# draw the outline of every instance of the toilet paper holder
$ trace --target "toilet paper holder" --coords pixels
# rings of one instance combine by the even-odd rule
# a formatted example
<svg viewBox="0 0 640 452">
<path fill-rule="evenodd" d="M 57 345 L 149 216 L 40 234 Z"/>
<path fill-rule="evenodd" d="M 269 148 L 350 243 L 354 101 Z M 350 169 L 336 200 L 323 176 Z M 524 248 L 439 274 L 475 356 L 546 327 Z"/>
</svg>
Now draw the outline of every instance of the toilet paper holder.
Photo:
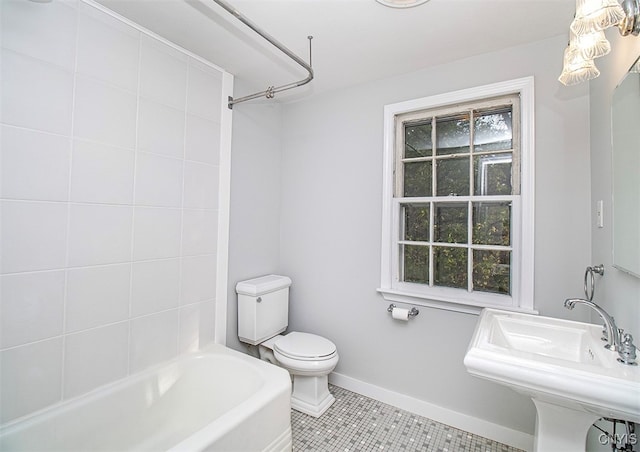
<svg viewBox="0 0 640 452">
<path fill-rule="evenodd" d="M 419 314 L 419 310 L 417 308 L 413 307 L 409 310 L 409 312 L 408 314 L 410 318 L 417 316 Z M 392 313 L 394 308 L 396 308 L 396 305 L 392 303 L 388 306 L 387 311 L 390 313 Z"/>
</svg>

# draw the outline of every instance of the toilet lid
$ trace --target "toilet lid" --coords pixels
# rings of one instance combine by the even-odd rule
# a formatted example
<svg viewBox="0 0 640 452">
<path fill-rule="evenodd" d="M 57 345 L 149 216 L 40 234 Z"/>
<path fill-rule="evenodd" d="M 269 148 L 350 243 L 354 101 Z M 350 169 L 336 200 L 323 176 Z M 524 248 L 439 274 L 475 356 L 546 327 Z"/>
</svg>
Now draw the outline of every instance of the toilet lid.
<svg viewBox="0 0 640 452">
<path fill-rule="evenodd" d="M 336 347 L 334 343 L 323 337 L 309 333 L 291 332 L 276 341 L 273 346 L 276 351 L 288 357 L 300 359 L 325 359 L 331 357 L 336 351 Z"/>
</svg>

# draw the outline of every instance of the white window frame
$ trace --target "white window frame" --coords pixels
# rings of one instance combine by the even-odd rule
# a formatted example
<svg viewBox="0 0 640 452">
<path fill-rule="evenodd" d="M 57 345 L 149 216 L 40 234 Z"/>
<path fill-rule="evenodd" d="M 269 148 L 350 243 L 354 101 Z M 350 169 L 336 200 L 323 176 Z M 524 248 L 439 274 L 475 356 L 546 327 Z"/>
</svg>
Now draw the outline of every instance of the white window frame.
<svg viewBox="0 0 640 452">
<path fill-rule="evenodd" d="M 384 148 L 381 271 L 381 286 L 377 289 L 387 301 L 425 306 L 466 313 L 477 314 L 485 307 L 491 307 L 522 312 L 537 313 L 534 307 L 534 216 L 535 144 L 534 121 L 534 80 L 532 76 L 388 105 L 384 106 Z M 430 287 L 420 284 L 399 281 L 399 262 L 397 248 L 399 233 L 399 201 L 394 196 L 394 183 L 396 133 L 395 128 L 396 116 L 404 114 L 507 95 L 515 93 L 520 95 L 520 193 L 512 206 L 512 244 L 514 252 L 512 258 L 512 285 L 511 296 L 479 292 L 468 293 L 463 290 L 444 287 Z"/>
</svg>

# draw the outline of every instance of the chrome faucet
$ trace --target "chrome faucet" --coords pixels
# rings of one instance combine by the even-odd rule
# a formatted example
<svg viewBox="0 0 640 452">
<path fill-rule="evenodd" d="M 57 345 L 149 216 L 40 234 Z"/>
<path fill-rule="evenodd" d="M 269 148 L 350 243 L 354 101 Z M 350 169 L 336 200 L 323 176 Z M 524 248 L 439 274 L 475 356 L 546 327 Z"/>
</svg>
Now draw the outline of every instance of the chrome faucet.
<svg viewBox="0 0 640 452">
<path fill-rule="evenodd" d="M 604 322 L 604 324 L 606 331 L 607 345 L 604 347 L 612 351 L 619 351 L 621 342 L 620 339 L 620 332 L 613 318 L 605 311 L 595 303 L 586 299 L 576 298 L 570 298 L 565 300 L 564 304 L 565 308 L 572 310 L 576 304 L 583 304 L 591 308 L 597 312 Z"/>
</svg>

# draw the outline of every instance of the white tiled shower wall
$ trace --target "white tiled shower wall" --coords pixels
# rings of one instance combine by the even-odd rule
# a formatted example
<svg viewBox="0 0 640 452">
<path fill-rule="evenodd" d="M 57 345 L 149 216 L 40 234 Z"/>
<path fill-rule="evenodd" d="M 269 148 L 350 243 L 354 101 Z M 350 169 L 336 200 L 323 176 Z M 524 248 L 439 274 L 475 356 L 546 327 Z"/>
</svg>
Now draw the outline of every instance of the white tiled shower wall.
<svg viewBox="0 0 640 452">
<path fill-rule="evenodd" d="M 0 424 L 72 397 L 212 341 L 214 337 L 220 153 L 223 101 L 224 72 L 85 2 L 56 0 L 46 5 L 22 0 L 1 0 L 1 106 L 0 261 Z"/>
</svg>

